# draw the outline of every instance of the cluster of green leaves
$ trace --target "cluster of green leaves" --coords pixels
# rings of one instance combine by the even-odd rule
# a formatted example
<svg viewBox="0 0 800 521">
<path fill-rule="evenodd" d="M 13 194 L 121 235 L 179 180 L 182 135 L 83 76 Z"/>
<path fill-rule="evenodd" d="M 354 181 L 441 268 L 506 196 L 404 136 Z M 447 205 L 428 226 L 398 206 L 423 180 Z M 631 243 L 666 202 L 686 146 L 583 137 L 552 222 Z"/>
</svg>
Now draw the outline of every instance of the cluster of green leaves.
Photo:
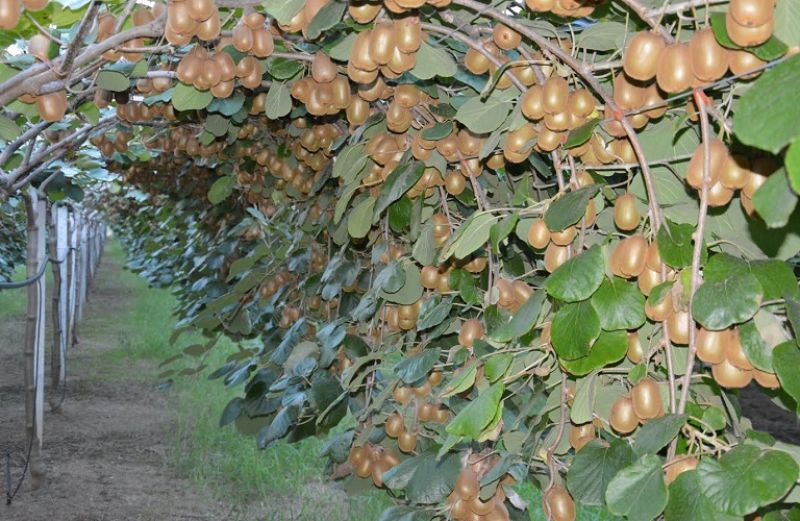
<svg viewBox="0 0 800 521">
<path fill-rule="evenodd" d="M 12 198 L 0 204 L 0 280 L 4 279 L 9 280 L 18 266 L 24 263 L 26 256 L 25 212 L 21 199 Z"/>
</svg>

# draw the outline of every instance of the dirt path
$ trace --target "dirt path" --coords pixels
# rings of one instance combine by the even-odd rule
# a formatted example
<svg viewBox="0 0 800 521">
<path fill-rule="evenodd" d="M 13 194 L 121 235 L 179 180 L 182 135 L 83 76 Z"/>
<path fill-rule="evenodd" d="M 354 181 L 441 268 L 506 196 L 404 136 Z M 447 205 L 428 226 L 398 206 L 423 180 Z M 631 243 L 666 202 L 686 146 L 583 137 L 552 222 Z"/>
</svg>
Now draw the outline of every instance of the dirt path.
<svg viewBox="0 0 800 521">
<path fill-rule="evenodd" d="M 232 517 L 224 506 L 209 497 L 201 496 L 190 481 L 176 477 L 167 467 L 169 444 L 168 432 L 175 421 L 164 394 L 151 386 L 153 367 L 148 363 L 132 364 L 122 357 L 110 357 L 103 354 L 118 347 L 122 339 L 119 332 L 109 331 L 106 327 L 113 318 L 124 317 L 130 292 L 118 282 L 121 267 L 115 258 L 106 257 L 98 270 L 82 326 L 81 343 L 71 353 L 65 402 L 60 413 L 51 413 L 48 406 L 45 410 L 44 460 L 46 473 L 41 485 L 35 490 L 31 478 L 27 478 L 11 506 L 0 505 L 0 519 L 19 521 L 137 521 L 226 520 Z M 0 316 L 0 453 L 3 469 L 6 450 L 12 450 L 12 470 L 15 483 L 20 473 L 24 445 L 21 343 L 24 331 L 24 315 Z M 5 498 L 5 479 L 0 472 L 0 490 Z"/>
</svg>

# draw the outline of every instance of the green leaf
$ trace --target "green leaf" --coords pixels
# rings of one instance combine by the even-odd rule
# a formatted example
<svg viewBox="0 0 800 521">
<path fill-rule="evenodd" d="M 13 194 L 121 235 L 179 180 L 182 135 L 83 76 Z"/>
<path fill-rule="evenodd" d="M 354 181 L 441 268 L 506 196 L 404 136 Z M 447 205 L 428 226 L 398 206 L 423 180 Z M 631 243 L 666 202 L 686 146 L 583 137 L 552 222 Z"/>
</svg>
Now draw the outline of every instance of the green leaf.
<svg viewBox="0 0 800 521">
<path fill-rule="evenodd" d="M 389 292 L 382 290 L 379 295 L 386 300 L 393 303 L 407 305 L 412 304 L 421 298 L 424 290 L 421 284 L 421 276 L 420 271 L 414 262 L 407 260 L 402 262 L 405 272 L 405 281 L 402 287 L 397 292 Z"/>
<path fill-rule="evenodd" d="M 313 40 L 319 37 L 323 32 L 331 28 L 341 21 L 347 6 L 346 3 L 333 1 L 326 4 L 321 8 L 310 22 L 306 30 L 306 35 L 308 39 Z"/>
<path fill-rule="evenodd" d="M 112 70 L 102 70 L 97 73 L 96 80 L 97 86 L 102 89 L 114 92 L 122 92 L 127 91 L 130 87 L 130 79 L 124 74 L 120 72 Z"/>
<path fill-rule="evenodd" d="M 602 250 L 599 246 L 595 246 L 570 259 L 557 268 L 554 272 L 550 274 L 545 282 L 544 287 L 548 294 L 563 301 L 572 302 L 588 299 L 601 285 L 605 277 L 604 261 Z"/>
<path fill-rule="evenodd" d="M 511 320 L 493 331 L 490 336 L 493 340 L 500 342 L 507 342 L 524 335 L 530 331 L 536 323 L 538 317 L 545 299 L 545 293 L 540 291 L 535 293 L 520 307 Z"/>
<path fill-rule="evenodd" d="M 440 47 L 435 47 L 423 40 L 416 54 L 416 63 L 410 74 L 422 80 L 428 80 L 433 78 L 437 75 L 441 77 L 453 77 L 457 71 L 457 65 L 454 59 L 447 51 Z"/>
<path fill-rule="evenodd" d="M 625 43 L 625 38 L 627 31 L 625 24 L 620 22 L 604 21 L 606 22 L 597 23 L 590 25 L 578 34 L 576 40 L 576 45 L 588 50 L 599 51 L 609 51 L 623 48 Z"/>
<path fill-rule="evenodd" d="M 721 330 L 746 321 L 753 317 L 758 310 L 763 296 L 763 291 L 756 277 L 750 273 L 740 273 L 723 280 L 705 282 L 696 290 L 692 306 L 692 315 L 704 328 L 712 330 Z"/>
<path fill-rule="evenodd" d="M 798 465 L 790 455 L 782 451 L 765 449 L 751 445 L 738 445 L 717 460 L 713 458 L 703 458 L 697 468 L 701 490 L 717 510 L 733 515 L 742 516 L 753 512 L 760 507 L 776 502 L 788 492 L 798 477 Z"/>
<path fill-rule="evenodd" d="M 569 303 L 561 307 L 556 313 L 552 321 L 551 344 L 561 360 L 574 360 L 585 356 L 590 352 L 592 344 L 600 334 L 601 330 L 599 317 L 589 301 L 585 300 L 581 302 Z"/>
<path fill-rule="evenodd" d="M 798 294 L 797 283 L 789 263 L 778 260 L 757 260 L 751 261 L 722 252 L 711 257 L 704 268 L 703 273 L 705 281 L 720 281 L 743 271 L 748 271 L 754 275 L 762 286 L 764 300 L 772 300 L 781 298 L 787 290 L 790 296 Z"/>
<path fill-rule="evenodd" d="M 235 91 L 232 95 L 226 98 L 215 98 L 208 106 L 207 110 L 210 112 L 216 112 L 228 117 L 232 116 L 240 111 L 244 105 L 245 95 L 240 91 Z"/>
<path fill-rule="evenodd" d="M 0 113 L 0 139 L 8 142 L 13 140 L 20 136 L 22 132 L 18 125 L 11 119 L 4 115 Z"/>
<path fill-rule="evenodd" d="M 787 173 L 789 183 L 792 189 L 796 193 L 800 193 L 800 140 L 795 140 L 789 147 L 785 156 L 785 166 Z M 783 0 L 786 1 L 794 1 L 792 0 Z"/>
<path fill-rule="evenodd" d="M 733 518 L 715 511 L 713 504 L 701 492 L 698 473 L 693 469 L 682 473 L 669 485 L 669 500 L 665 510 L 665 521 L 735 521 L 742 518 Z"/>
<path fill-rule="evenodd" d="M 500 378 L 503 377 L 513 361 L 514 358 L 512 354 L 497 354 L 499 355 L 492 356 L 485 360 L 484 365 L 484 374 L 489 381 L 493 383 Z"/>
<path fill-rule="evenodd" d="M 686 415 L 680 415 L 672 414 L 648 421 L 638 430 L 633 447 L 634 451 L 639 455 L 650 454 L 655 454 L 677 436 L 683 426 L 686 422 Z"/>
<path fill-rule="evenodd" d="M 445 259 L 453 255 L 460 259 L 462 259 L 469 255 L 489 241 L 491 227 L 497 221 L 498 217 L 489 213 L 476 212 L 469 217 L 458 229 L 445 246 L 439 259 Z"/>
<path fill-rule="evenodd" d="M 391 172 L 381 187 L 381 191 L 374 210 L 374 219 L 377 219 L 389 205 L 404 195 L 422 176 L 425 167 L 423 163 L 415 161 L 410 162 L 401 162 L 398 167 Z"/>
<path fill-rule="evenodd" d="M 742 349 L 746 357 L 757 369 L 768 372 L 774 373 L 772 346 L 767 344 L 761 334 L 755 321 L 749 321 L 739 326 L 739 337 Z M 756 316 L 756 320 L 761 316 L 765 316 L 770 317 L 771 315 L 764 313 Z M 782 332 L 782 327 L 778 324 L 777 326 Z"/>
<path fill-rule="evenodd" d="M 348 218 L 347 225 L 348 232 L 351 237 L 359 239 L 365 237 L 371 228 L 373 211 L 375 200 L 373 197 L 367 197 L 354 207 Z"/>
<path fill-rule="evenodd" d="M 343 178 L 346 183 L 352 181 L 355 177 L 365 167 L 368 160 L 368 155 L 364 153 L 364 143 L 357 143 L 343 148 L 337 155 L 332 168 L 332 178 Z"/>
<path fill-rule="evenodd" d="M 469 437 L 473 439 L 478 438 L 482 431 L 489 425 L 496 415 L 500 406 L 502 395 L 504 390 L 504 386 L 502 382 L 498 382 L 480 393 L 478 397 L 461 410 L 458 414 L 446 427 L 446 432 L 455 435 Z"/>
<path fill-rule="evenodd" d="M 205 130 L 217 137 L 223 136 L 228 132 L 229 124 L 229 120 L 226 118 L 218 114 L 210 114 L 206 119 L 204 126 Z"/>
<path fill-rule="evenodd" d="M 791 92 L 800 81 L 800 54 L 789 58 L 763 73 L 743 95 L 739 100 L 734 115 L 734 134 L 744 143 L 776 154 L 800 135 L 800 104 L 794 102 L 791 97 L 775 96 L 775 93 Z"/>
<path fill-rule="evenodd" d="M 414 503 L 427 504 L 435 504 L 444 500 L 453 489 L 461 469 L 459 453 L 449 453 L 437 462 L 435 452 L 427 452 L 402 462 L 388 471 L 384 475 L 384 482 L 389 489 L 405 489 L 406 499 Z M 408 521 L 417 521 L 412 516 Z"/>
<path fill-rule="evenodd" d="M 619 471 L 609 484 L 606 493 L 606 500 L 610 511 L 618 515 L 624 515 L 629 521 L 649 521 L 654 519 L 662 513 L 667 503 L 668 495 L 661 465 L 661 460 L 658 456 L 647 454 L 633 464 Z"/>
<path fill-rule="evenodd" d="M 388 222 L 391 229 L 396 233 L 401 234 L 411 224 L 413 204 L 409 198 L 405 196 L 403 196 L 388 207 Z"/>
<path fill-rule="evenodd" d="M 272 0 L 264 0 L 261 4 L 268 15 L 276 19 L 280 24 L 285 25 L 305 6 L 305 0 L 282 0 L 278 1 Z"/>
<path fill-rule="evenodd" d="M 357 36 L 357 33 L 353 32 L 348 34 L 329 49 L 328 54 L 332 60 L 341 61 L 348 61 L 352 48 Z"/>
<path fill-rule="evenodd" d="M 562 359 L 560 362 L 563 368 L 568 372 L 573 375 L 579 376 L 587 374 L 595 370 L 617 362 L 625 356 L 627 349 L 627 332 L 622 330 L 615 331 L 603 331 L 599 336 L 592 346 L 588 355 L 574 360 L 566 360 Z"/>
<path fill-rule="evenodd" d="M 436 254 L 436 243 L 433 234 L 433 227 L 429 224 L 423 225 L 423 227 L 419 237 L 412 248 L 412 257 L 423 266 L 432 264 L 435 260 Z"/>
<path fill-rule="evenodd" d="M 172 95 L 172 103 L 175 109 L 179 111 L 198 110 L 206 108 L 214 97 L 210 91 L 201 91 L 190 85 L 178 81 Z"/>
<path fill-rule="evenodd" d="M 452 299 L 442 299 L 440 295 L 435 295 L 422 304 L 417 322 L 417 329 L 424 330 L 436 326 L 443 322 L 445 318 L 449 316 L 452 309 Z"/>
<path fill-rule="evenodd" d="M 421 354 L 405 358 L 395 366 L 395 373 L 405 384 L 411 384 L 423 378 L 435 365 L 439 361 L 440 349 L 427 349 Z"/>
<path fill-rule="evenodd" d="M 594 372 L 583 378 L 578 378 L 576 381 L 575 397 L 570 412 L 570 418 L 573 423 L 578 424 L 582 424 L 592 421 L 595 402 L 595 395 L 597 388 L 597 381 L 598 373 Z M 557 398 L 557 394 L 552 396 Z"/>
<path fill-rule="evenodd" d="M 501 242 L 507 237 L 508 237 L 515 227 L 519 218 L 517 212 L 504 217 L 497 223 L 492 226 L 490 230 L 490 239 L 492 244 L 493 250 L 496 254 L 500 253 L 499 247 Z"/>
<path fill-rule="evenodd" d="M 800 25 L 800 0 L 780 0 L 777 4 L 773 15 L 774 21 L 774 25 L 773 36 L 785 44 L 790 47 L 800 46 L 800 34 L 797 30 Z"/>
<path fill-rule="evenodd" d="M 795 342 L 784 342 L 774 348 L 772 354 L 773 365 L 783 390 L 791 396 L 796 402 L 800 403 L 800 349 Z"/>
<path fill-rule="evenodd" d="M 636 285 L 624 279 L 615 276 L 610 279 L 604 279 L 602 284 L 592 296 L 591 301 L 600 318 L 601 326 L 604 330 L 617 330 L 622 329 L 629 330 L 638 329 L 645 321 L 644 307 L 645 303 L 645 298 Z"/>
<path fill-rule="evenodd" d="M 233 190 L 234 178 L 230 176 L 224 176 L 217 179 L 212 185 L 208 192 L 208 199 L 213 204 L 218 204 L 229 196 L 230 196 Z"/>
<path fill-rule="evenodd" d="M 594 118 L 575 129 L 570 131 L 566 141 L 562 147 L 566 149 L 574 148 L 584 144 L 590 139 L 595 129 L 600 122 L 600 118 Z"/>
<path fill-rule="evenodd" d="M 691 266 L 694 245 L 692 237 L 695 231 L 695 226 L 687 223 L 683 224 L 679 224 L 666 220 L 657 233 L 657 247 L 662 260 L 671 267 L 676 268 L 682 268 Z M 701 265 L 705 263 L 708 254 L 705 244 L 701 251 Z"/>
<path fill-rule="evenodd" d="M 473 363 L 473 364 L 466 367 L 459 373 L 455 377 L 447 386 L 445 390 L 441 395 L 443 398 L 462 393 L 468 389 L 474 384 L 477 373 L 477 365 Z"/>
<path fill-rule="evenodd" d="M 497 129 L 503 124 L 514 105 L 513 100 L 509 99 L 504 95 L 493 93 L 483 102 L 478 95 L 469 99 L 462 105 L 458 109 L 455 118 L 464 125 L 471 131 L 475 133 L 486 133 L 491 132 Z"/>
<path fill-rule="evenodd" d="M 621 469 L 626 468 L 634 462 L 634 454 L 627 442 L 620 439 L 613 439 L 610 443 L 606 444 L 594 439 L 588 443 L 577 453 L 567 472 L 567 487 L 576 502 L 585 505 L 601 506 L 605 504 L 605 496 L 608 485 Z"/>
<path fill-rule="evenodd" d="M 734 43 L 728 35 L 725 20 L 726 16 L 724 12 L 711 13 L 710 20 L 711 26 L 717 41 L 723 46 L 730 49 L 743 49 L 754 54 L 763 61 L 771 61 L 778 58 L 786 53 L 787 49 L 785 44 L 773 35 L 763 44 L 753 47 L 744 48 Z"/>
<path fill-rule="evenodd" d="M 432 141 L 438 141 L 443 139 L 451 134 L 453 130 L 453 126 L 452 122 L 447 121 L 438 123 L 431 127 L 427 128 L 422 131 L 422 139 Z"/>
<path fill-rule="evenodd" d="M 291 112 L 292 105 L 290 93 L 284 82 L 273 82 L 267 94 L 266 101 L 265 111 L 267 118 L 274 120 L 287 115 Z"/>
<path fill-rule="evenodd" d="M 566 193 L 551 203 L 545 213 L 544 220 L 549 230 L 554 231 L 561 231 L 578 222 L 585 214 L 588 203 L 598 192 L 600 189 L 599 185 L 594 184 Z"/>
<path fill-rule="evenodd" d="M 754 193 L 752 201 L 758 215 L 762 217 L 768 228 L 781 228 L 786 226 L 797 204 L 798 196 L 791 188 L 786 172 L 782 169 L 769 176 L 762 186 Z"/>
</svg>

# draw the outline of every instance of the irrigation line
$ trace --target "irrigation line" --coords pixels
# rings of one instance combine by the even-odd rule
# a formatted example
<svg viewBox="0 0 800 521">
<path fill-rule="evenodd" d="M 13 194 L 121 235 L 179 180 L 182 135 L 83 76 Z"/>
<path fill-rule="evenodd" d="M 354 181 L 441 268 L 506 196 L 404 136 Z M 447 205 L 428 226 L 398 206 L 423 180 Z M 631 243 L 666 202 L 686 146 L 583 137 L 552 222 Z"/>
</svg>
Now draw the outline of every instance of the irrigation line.
<svg viewBox="0 0 800 521">
<path fill-rule="evenodd" d="M 63 263 L 66 259 L 67 253 L 63 258 L 59 260 L 48 257 L 46 259 L 39 271 L 31 278 L 15 282 L 0 282 L 0 290 L 7 289 L 17 289 L 28 286 L 38 281 L 45 273 L 48 263 L 59 264 Z M 68 249 L 76 251 L 80 249 L 71 247 Z"/>
</svg>

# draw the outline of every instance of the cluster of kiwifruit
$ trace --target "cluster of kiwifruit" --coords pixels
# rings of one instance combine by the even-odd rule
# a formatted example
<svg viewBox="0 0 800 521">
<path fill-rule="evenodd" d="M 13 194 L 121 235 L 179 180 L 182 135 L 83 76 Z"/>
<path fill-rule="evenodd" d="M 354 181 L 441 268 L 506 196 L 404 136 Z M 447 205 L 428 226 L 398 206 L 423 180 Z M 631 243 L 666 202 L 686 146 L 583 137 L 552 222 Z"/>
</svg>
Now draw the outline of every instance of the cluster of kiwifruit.
<svg viewBox="0 0 800 521">
<path fill-rule="evenodd" d="M 377 79 L 379 73 L 388 78 L 397 78 L 414 67 L 416 63 L 416 52 L 420 47 L 423 37 L 419 18 L 408 16 L 398 19 L 377 22 L 372 29 L 358 33 L 352 47 L 347 66 L 347 73 L 350 79 L 356 83 L 367 84 L 371 83 Z"/>
<path fill-rule="evenodd" d="M 423 266 L 421 270 L 421 283 L 424 288 L 438 291 L 440 293 L 446 293 L 452 290 L 449 285 L 449 279 L 451 271 L 455 268 L 459 268 L 471 273 L 480 273 L 485 269 L 488 263 L 487 257 L 478 256 L 471 258 L 451 261 L 449 264 L 440 266 L 431 265 Z M 433 226 L 442 226 L 438 224 Z"/>
<path fill-rule="evenodd" d="M 169 121 L 174 121 L 176 117 L 174 109 L 171 103 L 160 103 L 148 105 L 141 101 L 130 101 L 126 103 L 117 103 L 115 110 L 118 118 L 121 120 L 129 122 L 139 122 L 150 121 L 159 118 L 163 118 Z"/>
<path fill-rule="evenodd" d="M 313 272 L 322 272 L 325 268 L 328 262 L 328 257 L 322 250 L 316 249 L 312 249 L 310 256 L 310 270 Z"/>
<path fill-rule="evenodd" d="M 726 388 L 741 388 L 747 386 L 753 379 L 764 388 L 776 389 L 781 386 L 775 374 L 759 370 L 753 366 L 744 353 L 737 327 L 719 331 L 707 330 L 701 327 L 697 332 L 696 342 L 697 356 L 700 360 L 712 365 L 712 376 L 719 385 Z"/>
<path fill-rule="evenodd" d="M 475 318 L 464 321 L 461 325 L 458 336 L 458 344 L 464 347 L 470 348 L 473 347 L 475 341 L 483 338 L 485 331 L 482 323 L 480 319 Z"/>
<path fill-rule="evenodd" d="M 498 290 L 498 299 L 496 304 L 499 308 L 512 313 L 516 313 L 522 305 L 526 303 L 533 293 L 533 289 L 521 279 L 514 280 L 498 277 L 493 286 Z"/>
<path fill-rule="evenodd" d="M 637 278 L 637 283 L 640 290 L 644 295 L 649 296 L 653 288 L 663 282 L 661 271 L 663 264 L 655 242 L 649 243 L 641 234 L 635 234 L 622 240 L 614 247 L 610 259 L 611 272 L 616 276 L 628 279 Z M 672 316 L 672 300 L 650 308 L 646 307 L 645 311 L 653 321 L 664 321 Z M 667 280 L 672 280 L 675 275 L 674 271 L 667 269 Z M 686 335 L 682 334 L 676 336 L 675 341 L 688 337 L 686 331 Z M 680 327 L 677 331 L 684 331 L 686 327 Z M 678 316 L 672 320 L 679 320 Z"/>
<path fill-rule="evenodd" d="M 303 314 L 302 309 L 297 306 L 290 305 L 284 307 L 281 311 L 281 315 L 278 323 L 278 327 L 282 329 L 287 329 L 300 319 Z"/>
<path fill-rule="evenodd" d="M 312 75 L 301 78 L 293 84 L 291 90 L 292 97 L 303 103 L 310 114 L 316 116 L 332 115 L 349 108 L 353 100 L 351 94 L 350 85 L 346 77 L 337 73 L 337 67 L 327 55 L 318 51 L 312 63 Z"/>
<path fill-rule="evenodd" d="M 577 513 L 575 504 L 573 499 L 567 490 L 561 485 L 554 484 L 543 493 L 542 504 L 544 512 L 550 521 L 575 521 Z"/>
<path fill-rule="evenodd" d="M 553 73 L 542 85 L 532 85 L 520 99 L 520 107 L 524 115 L 532 121 L 542 121 L 538 131 L 531 125 L 526 125 L 508 135 L 504 152 L 506 159 L 514 163 L 523 161 L 529 154 L 534 142 L 539 150 L 549 152 L 558 147 L 566 137 L 567 132 L 584 124 L 586 120 L 596 109 L 596 100 L 587 89 L 581 88 L 570 92 L 567 80 Z"/>
<path fill-rule="evenodd" d="M 726 13 L 726 31 L 731 40 L 736 44 L 742 47 L 750 47 L 759 45 L 770 39 L 774 29 L 774 18 L 775 0 L 731 0 Z"/>
<path fill-rule="evenodd" d="M 48 0 L 0 0 L 0 29 L 5 30 L 10 30 L 15 28 L 18 23 L 22 13 L 23 8 L 30 11 L 38 11 L 45 8 L 48 4 Z"/>
<path fill-rule="evenodd" d="M 634 431 L 639 424 L 664 415 L 664 409 L 659 384 L 649 378 L 645 378 L 631 388 L 629 395 L 619 397 L 614 403 L 612 407 L 609 421 L 612 428 L 620 434 L 628 434 Z"/>
<path fill-rule="evenodd" d="M 167 9 L 167 18 L 164 35 L 165 39 L 172 45 L 180 46 L 188 44 L 194 35 L 203 41 L 210 41 L 215 39 L 220 35 L 221 26 L 219 11 L 214 0 L 170 0 Z"/>
<path fill-rule="evenodd" d="M 152 78 L 138 78 L 135 84 L 136 90 L 145 96 L 148 96 L 164 92 L 172 87 L 172 79 L 166 75 L 164 76 L 159 76 Z M 163 67 L 162 71 L 166 71 L 167 69 Z"/>
<path fill-rule="evenodd" d="M 447 423 L 449 416 L 449 411 L 440 404 L 435 404 L 430 398 L 433 388 L 441 383 L 443 376 L 440 371 L 432 371 L 422 384 L 416 387 L 397 385 L 393 391 L 393 398 L 398 405 L 406 405 L 411 403 L 413 398 L 415 423 L 413 429 L 406 429 L 404 415 L 396 412 L 389 415 L 384 426 L 387 437 L 397 439 L 399 449 L 403 452 L 410 453 L 415 450 L 418 438 L 416 430 L 419 424 L 429 422 L 441 424 Z"/>
<path fill-rule="evenodd" d="M 741 190 L 740 197 L 741 204 L 748 214 L 753 215 L 752 197 L 758 189 L 778 167 L 769 157 L 764 156 L 753 159 L 741 154 L 730 154 L 726 145 L 720 140 L 716 138 L 711 138 L 708 144 L 710 158 L 708 200 L 709 206 L 724 206 L 730 201 L 736 190 Z M 695 150 L 687 168 L 686 180 L 689 185 L 699 191 L 702 187 L 705 163 L 705 145 L 701 142 Z"/>
<path fill-rule="evenodd" d="M 509 475 L 504 476 L 497 485 L 493 494 L 485 499 L 481 499 L 481 478 L 487 474 L 498 462 L 497 456 L 490 453 L 476 453 L 470 455 L 466 466 L 462 468 L 455 485 L 453 492 L 448 496 L 447 501 L 451 518 L 458 521 L 510 521 L 509 513 L 505 505 L 506 494 L 503 486 L 516 484 L 514 479 Z"/>
<path fill-rule="evenodd" d="M 483 52 L 470 47 L 465 55 L 464 66 L 471 73 L 477 75 L 489 74 L 494 75 L 499 68 L 495 62 L 499 62 L 501 66 L 510 61 L 509 57 L 501 51 L 517 48 L 521 40 L 521 35 L 503 24 L 496 24 L 492 33 L 492 39 L 484 39 L 480 41 Z M 509 88 L 513 84 L 512 76 L 516 77 L 523 85 L 529 86 L 535 84 L 537 79 L 533 68 L 527 64 L 511 65 L 497 80 L 495 88 L 502 90 Z M 543 57 L 536 52 L 531 58 L 537 61 Z M 549 68 L 545 66 L 544 70 L 549 72 Z M 489 58 L 487 54 L 493 57 L 494 61 Z"/>
<path fill-rule="evenodd" d="M 243 86 L 250 89 L 260 86 L 263 73 L 260 62 L 256 58 L 249 56 L 244 56 L 237 64 L 227 52 L 222 51 L 211 54 L 204 48 L 200 46 L 194 46 L 191 51 L 184 56 L 179 63 L 176 72 L 178 79 L 184 83 L 191 84 L 198 90 L 210 90 L 215 97 L 222 98 L 230 96 L 233 91 L 237 77 Z"/>
<path fill-rule="evenodd" d="M 104 157 L 110 157 L 115 151 L 124 154 L 128 149 L 128 144 L 132 137 L 132 133 L 125 131 L 116 131 L 113 141 L 104 133 L 98 134 L 90 138 L 90 143 L 99 149 L 101 153 Z"/>
<path fill-rule="evenodd" d="M 371 477 L 373 484 L 377 487 L 383 487 L 383 474 L 400 463 L 400 458 L 392 452 L 378 445 L 367 443 L 362 446 L 353 446 L 350 451 L 349 458 L 349 462 L 353 465 L 356 475 L 361 478 Z"/>
<path fill-rule="evenodd" d="M 319 172 L 325 168 L 330 162 L 330 148 L 334 141 L 340 136 L 341 132 L 337 126 L 332 124 L 323 124 L 305 127 L 298 139 L 292 141 L 290 148 L 295 158 L 307 166 L 315 172 Z"/>
<path fill-rule="evenodd" d="M 119 49 L 113 48 L 106 51 L 102 55 L 104 59 L 115 62 L 122 58 L 132 62 L 140 61 L 143 57 L 143 54 L 139 52 L 125 52 L 124 49 L 129 48 L 136 48 L 144 46 L 144 39 L 133 39 L 125 42 L 121 45 Z M 116 34 L 116 28 L 118 20 L 112 13 L 105 11 L 98 15 L 97 22 L 97 36 L 96 41 L 101 42 Z M 132 17 L 135 26 L 140 26 L 151 22 L 164 11 L 164 5 L 156 1 L 151 8 L 139 7 L 134 10 Z"/>
<path fill-rule="evenodd" d="M 577 424 L 570 422 L 569 440 L 570 446 L 578 451 L 590 441 L 595 438 L 596 430 L 593 422 L 589 422 L 581 424 Z"/>
<path fill-rule="evenodd" d="M 415 328 L 423 300 L 421 298 L 412 304 L 406 305 L 395 305 L 387 304 L 382 308 L 381 317 L 390 331 L 408 331 Z"/>
<path fill-rule="evenodd" d="M 595 7 L 601 3 L 601 1 L 593 0 L 586 1 L 586 0 L 579 1 L 575 0 L 525 0 L 527 7 L 533 11 L 538 12 L 550 12 L 558 16 L 578 18 L 589 16 L 593 13 Z"/>
<path fill-rule="evenodd" d="M 369 167 L 366 175 L 363 180 L 363 186 L 371 191 L 375 194 L 379 193 L 380 185 L 394 169 L 398 164 L 408 146 L 406 139 L 404 134 L 397 134 L 390 132 L 379 132 L 367 141 L 365 145 L 364 150 L 367 155 L 374 162 Z"/>
<path fill-rule="evenodd" d="M 421 196 L 429 197 L 435 192 L 436 187 L 445 185 L 445 182 L 442 178 L 442 176 L 438 169 L 433 167 L 426 167 L 423 172 L 423 174 L 417 182 L 411 187 L 407 193 L 407 195 L 411 200 Z M 383 179 L 373 177 L 370 181 L 382 181 Z"/>
<path fill-rule="evenodd" d="M 271 55 L 274 51 L 274 38 L 272 33 L 269 28 L 265 26 L 265 16 L 254 11 L 243 16 L 240 22 L 234 27 L 231 38 L 233 46 L 241 52 L 254 54 L 257 58 L 265 58 Z"/>
</svg>

